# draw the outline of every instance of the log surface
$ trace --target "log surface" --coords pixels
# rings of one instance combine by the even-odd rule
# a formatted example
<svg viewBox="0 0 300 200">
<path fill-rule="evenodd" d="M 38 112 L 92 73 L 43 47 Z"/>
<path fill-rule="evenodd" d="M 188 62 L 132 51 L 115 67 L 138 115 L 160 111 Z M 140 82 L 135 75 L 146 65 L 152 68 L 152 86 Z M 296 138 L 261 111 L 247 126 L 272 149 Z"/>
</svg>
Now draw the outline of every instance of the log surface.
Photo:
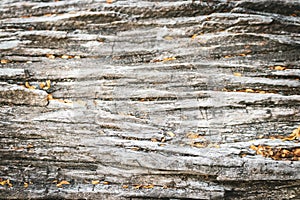
<svg viewBox="0 0 300 200">
<path fill-rule="evenodd" d="M 300 125 L 300 63 L 300 0 L 241 0 L 227 1 L 223 0 L 205 1 L 124 1 L 82 0 L 41 1 L 1 0 L 0 5 L 0 160 L 0 196 L 5 199 L 172 199 L 300 199 L 300 157 L 276 159 L 259 155 L 249 146 L 264 146 L 292 151 L 300 147 L 299 140 L 280 140 L 291 133 Z"/>
</svg>

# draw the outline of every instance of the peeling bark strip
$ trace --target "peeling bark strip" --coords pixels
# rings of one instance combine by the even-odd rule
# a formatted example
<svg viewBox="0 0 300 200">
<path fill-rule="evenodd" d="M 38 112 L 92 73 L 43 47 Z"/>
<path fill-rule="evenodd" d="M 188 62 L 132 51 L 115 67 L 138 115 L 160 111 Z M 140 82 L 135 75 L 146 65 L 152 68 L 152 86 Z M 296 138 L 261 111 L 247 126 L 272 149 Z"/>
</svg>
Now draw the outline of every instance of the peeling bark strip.
<svg viewBox="0 0 300 200">
<path fill-rule="evenodd" d="M 300 2 L 296 0 L 248 0 L 172 1 L 104 1 L 84 0 L 38 1 L 0 1 L 0 196 L 4 199 L 169 199 L 299 199 L 300 177 L 299 146 L 300 104 L 300 52 Z"/>
</svg>

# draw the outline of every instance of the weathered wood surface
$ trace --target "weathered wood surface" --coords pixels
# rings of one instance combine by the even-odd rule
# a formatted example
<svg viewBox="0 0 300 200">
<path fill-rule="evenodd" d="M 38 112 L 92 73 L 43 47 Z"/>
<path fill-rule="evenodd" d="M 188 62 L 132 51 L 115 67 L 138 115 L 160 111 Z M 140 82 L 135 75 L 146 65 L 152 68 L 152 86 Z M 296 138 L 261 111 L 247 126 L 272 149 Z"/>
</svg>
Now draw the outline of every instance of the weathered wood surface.
<svg viewBox="0 0 300 200">
<path fill-rule="evenodd" d="M 297 141 L 272 140 L 271 136 L 279 135 L 286 136 L 299 126 L 300 52 L 300 0 L 271 1 L 267 0 L 201 1 L 116 1 L 111 4 L 101 0 L 42 1 L 1 0 L 0 5 L 0 100 L 1 104 L 0 111 L 0 177 L 2 181 L 9 179 L 11 184 L 0 185 L 1 199 L 22 198 L 118 199 L 300 199 L 300 161 L 276 160 L 258 155 L 248 147 L 261 144 L 279 148 L 295 149 L 300 147 Z M 51 79 L 51 87 L 31 89 L 24 87 L 26 82 L 33 86 Z M 70 184 L 57 187 L 56 183 L 66 179 Z M 54 100 L 48 98 L 48 94 L 52 94 Z M 92 180 L 100 183 L 93 185 Z"/>
</svg>

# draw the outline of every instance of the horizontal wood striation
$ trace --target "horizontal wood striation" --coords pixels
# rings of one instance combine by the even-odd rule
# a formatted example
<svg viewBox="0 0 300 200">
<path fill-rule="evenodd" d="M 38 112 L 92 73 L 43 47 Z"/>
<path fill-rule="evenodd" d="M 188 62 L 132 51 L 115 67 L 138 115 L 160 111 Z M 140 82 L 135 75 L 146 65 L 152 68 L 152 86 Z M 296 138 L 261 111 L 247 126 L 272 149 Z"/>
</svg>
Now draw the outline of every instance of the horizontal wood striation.
<svg viewBox="0 0 300 200">
<path fill-rule="evenodd" d="M 110 4 L 99 0 L 53 1 L 21 1 L 5 0 L 0 2 L 0 181 L 0 198 L 37 199 L 244 199 L 299 199 L 300 161 L 290 159 L 276 160 L 258 155 L 250 146 L 264 145 L 276 149 L 280 148 L 292 151 L 300 148 L 299 137 L 291 141 L 280 140 L 280 136 L 286 137 L 299 126 L 300 106 L 300 72 L 299 1 L 280 0 L 272 2 L 266 0 L 204 1 L 115 1 Z M 70 184 L 58 184 L 65 179 Z M 51 80 L 51 87 L 47 87 L 47 80 Z M 9 179 L 11 185 L 4 181 Z"/>
</svg>

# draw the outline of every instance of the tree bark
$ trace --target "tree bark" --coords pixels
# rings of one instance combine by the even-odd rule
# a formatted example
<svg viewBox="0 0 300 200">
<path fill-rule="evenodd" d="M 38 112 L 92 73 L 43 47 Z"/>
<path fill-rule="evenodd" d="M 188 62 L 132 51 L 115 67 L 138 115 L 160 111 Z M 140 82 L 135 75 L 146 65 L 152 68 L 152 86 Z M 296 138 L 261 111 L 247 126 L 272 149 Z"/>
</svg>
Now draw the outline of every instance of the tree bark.
<svg viewBox="0 0 300 200">
<path fill-rule="evenodd" d="M 51 1 L 21 1 L 4 0 L 0 2 L 0 157 L 0 194 L 3 199 L 221 199 L 300 199 L 299 137 L 287 138 L 291 133 L 298 134 L 300 111 L 300 67 L 299 63 L 300 35 L 300 2 L 296 0 L 247 0 L 223 1 L 97 1 L 93 0 Z"/>
</svg>

